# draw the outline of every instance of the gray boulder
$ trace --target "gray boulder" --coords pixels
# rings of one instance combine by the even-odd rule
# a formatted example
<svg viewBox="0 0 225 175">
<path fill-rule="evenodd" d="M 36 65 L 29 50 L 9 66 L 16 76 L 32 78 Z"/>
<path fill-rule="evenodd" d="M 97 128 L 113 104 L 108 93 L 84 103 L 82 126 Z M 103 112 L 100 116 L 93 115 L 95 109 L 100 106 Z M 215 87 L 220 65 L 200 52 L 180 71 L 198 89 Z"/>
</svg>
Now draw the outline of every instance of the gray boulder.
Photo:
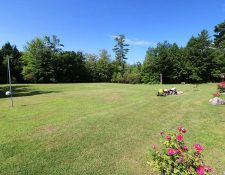
<svg viewBox="0 0 225 175">
<path fill-rule="evenodd" d="M 222 99 L 218 97 L 214 97 L 214 98 L 209 100 L 209 104 L 210 103 L 213 105 L 221 105 L 225 104 L 225 101 Z"/>
</svg>

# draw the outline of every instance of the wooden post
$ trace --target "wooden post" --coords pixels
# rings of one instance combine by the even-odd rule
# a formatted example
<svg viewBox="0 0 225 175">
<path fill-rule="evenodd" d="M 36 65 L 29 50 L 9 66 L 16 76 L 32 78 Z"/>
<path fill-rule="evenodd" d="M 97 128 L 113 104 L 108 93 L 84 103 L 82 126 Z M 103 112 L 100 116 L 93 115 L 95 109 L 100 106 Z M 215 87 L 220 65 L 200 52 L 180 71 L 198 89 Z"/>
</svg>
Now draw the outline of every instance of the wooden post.
<svg viewBox="0 0 225 175">
<path fill-rule="evenodd" d="M 160 83 L 162 86 L 162 74 L 160 72 Z"/>
</svg>

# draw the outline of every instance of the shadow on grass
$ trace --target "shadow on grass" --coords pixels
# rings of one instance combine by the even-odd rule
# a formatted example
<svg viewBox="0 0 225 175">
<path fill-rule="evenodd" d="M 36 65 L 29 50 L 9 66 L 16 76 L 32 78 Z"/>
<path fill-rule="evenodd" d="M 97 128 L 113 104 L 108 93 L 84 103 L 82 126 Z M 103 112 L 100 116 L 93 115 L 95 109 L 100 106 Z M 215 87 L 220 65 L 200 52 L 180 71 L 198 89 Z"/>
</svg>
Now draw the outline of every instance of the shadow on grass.
<svg viewBox="0 0 225 175">
<path fill-rule="evenodd" d="M 14 97 L 31 96 L 44 94 L 53 93 L 58 93 L 61 91 L 52 91 L 38 90 L 33 88 L 32 86 L 28 85 L 14 85 L 16 86 L 12 86 L 13 97 Z M 5 95 L 6 91 L 9 91 L 9 86 L 7 86 L 3 85 L 5 86 L 0 86 L 0 98 L 7 98 L 9 97 Z"/>
</svg>

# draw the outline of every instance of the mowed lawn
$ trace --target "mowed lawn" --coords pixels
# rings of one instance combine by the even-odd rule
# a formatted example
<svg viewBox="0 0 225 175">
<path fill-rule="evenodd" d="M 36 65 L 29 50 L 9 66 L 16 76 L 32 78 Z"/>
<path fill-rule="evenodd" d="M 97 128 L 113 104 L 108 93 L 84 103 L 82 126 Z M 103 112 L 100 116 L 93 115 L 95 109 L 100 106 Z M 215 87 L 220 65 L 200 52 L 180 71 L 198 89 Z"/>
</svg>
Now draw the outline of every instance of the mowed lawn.
<svg viewBox="0 0 225 175">
<path fill-rule="evenodd" d="M 159 143 L 159 131 L 174 130 L 180 125 L 186 127 L 188 131 L 185 137 L 190 148 L 195 143 L 200 143 L 204 148 L 203 153 L 207 164 L 212 165 L 215 174 L 221 175 L 225 170 L 225 106 L 211 106 L 208 101 L 216 90 L 216 84 L 205 84 L 199 85 L 197 89 L 192 85 L 176 85 L 177 89 L 183 91 L 183 95 L 177 96 L 157 97 L 156 94 L 161 85 L 134 85 L 118 84 L 95 83 L 91 84 L 52 84 L 30 85 L 16 85 L 14 88 L 17 97 L 14 98 L 15 107 L 11 108 L 9 99 L 5 98 L 0 98 L 0 174 L 6 175 L 17 174 L 26 175 L 37 174 L 45 175 L 58 174 L 92 174 L 101 175 L 116 174 L 153 174 L 150 167 L 146 165 L 147 157 L 147 153 L 153 143 Z M 172 88 L 174 85 L 163 85 L 162 87 Z"/>
</svg>

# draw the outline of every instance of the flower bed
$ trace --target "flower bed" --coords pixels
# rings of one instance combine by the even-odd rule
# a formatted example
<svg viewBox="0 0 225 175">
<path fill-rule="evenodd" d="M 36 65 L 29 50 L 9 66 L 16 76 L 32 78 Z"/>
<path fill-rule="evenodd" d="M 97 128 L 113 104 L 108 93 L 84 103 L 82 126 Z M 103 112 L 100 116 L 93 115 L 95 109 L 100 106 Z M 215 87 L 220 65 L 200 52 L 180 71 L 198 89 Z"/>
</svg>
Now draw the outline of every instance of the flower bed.
<svg viewBox="0 0 225 175">
<path fill-rule="evenodd" d="M 221 93 L 225 92 L 225 81 L 218 84 L 218 89 Z"/>
<path fill-rule="evenodd" d="M 179 175 L 183 174 L 190 175 L 207 175 L 212 171 L 212 167 L 206 166 L 203 160 L 203 154 L 202 156 L 203 147 L 199 144 L 195 144 L 193 145 L 193 149 L 189 149 L 189 147 L 185 144 L 184 139 L 184 134 L 188 131 L 183 127 L 178 127 L 178 131 L 172 133 L 168 133 L 160 132 L 161 138 L 161 142 L 163 143 L 164 147 L 161 151 L 157 149 L 157 146 L 155 145 L 152 146 L 153 150 L 152 155 L 152 160 L 148 162 L 154 169 L 159 171 L 161 174 L 166 175 Z"/>
</svg>

